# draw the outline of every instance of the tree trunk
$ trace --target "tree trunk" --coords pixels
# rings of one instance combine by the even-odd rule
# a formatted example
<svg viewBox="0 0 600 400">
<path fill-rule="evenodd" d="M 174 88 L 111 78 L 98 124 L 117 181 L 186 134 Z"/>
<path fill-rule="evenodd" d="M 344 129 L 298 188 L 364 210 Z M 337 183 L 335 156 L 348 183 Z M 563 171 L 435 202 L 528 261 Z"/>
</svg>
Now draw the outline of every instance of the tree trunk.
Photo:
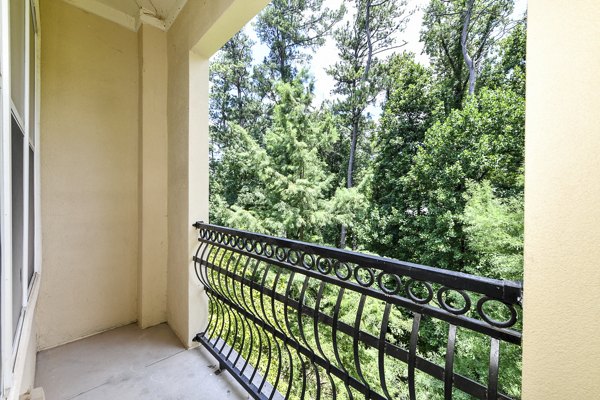
<svg viewBox="0 0 600 400">
<path fill-rule="evenodd" d="M 367 0 L 366 5 L 365 29 L 367 40 L 368 49 L 367 58 L 363 79 L 363 81 L 367 82 L 369 72 L 371 67 L 372 59 L 373 48 L 372 44 L 370 28 L 370 18 L 371 4 L 371 0 Z"/>
<path fill-rule="evenodd" d="M 341 233 L 340 240 L 339 248 L 344 249 L 346 245 L 346 243 L 347 229 L 345 225 L 342 225 L 341 229 Z"/>
<path fill-rule="evenodd" d="M 468 30 L 473 10 L 474 4 L 474 0 L 469 0 L 466 7 L 461 36 L 461 46 L 463 57 L 469 71 L 469 95 L 473 95 L 475 90 L 476 76 L 476 71 L 475 64 L 473 60 L 468 53 L 467 44 L 468 34 Z"/>
<path fill-rule="evenodd" d="M 353 187 L 353 178 L 354 164 L 357 144 L 357 140 L 359 127 L 358 128 L 359 122 L 359 116 L 355 116 L 353 119 L 352 134 L 351 141 L 351 145 L 348 165 L 347 174 L 347 188 L 349 189 Z"/>
<path fill-rule="evenodd" d="M 347 188 L 349 189 L 353 187 L 353 177 L 354 165 L 357 143 L 358 134 L 359 126 L 360 114 L 355 113 L 355 117 L 353 119 L 351 142 L 350 152 L 347 173 Z M 340 237 L 340 248 L 344 248 L 346 244 L 347 228 L 345 225 L 342 225 Z"/>
</svg>

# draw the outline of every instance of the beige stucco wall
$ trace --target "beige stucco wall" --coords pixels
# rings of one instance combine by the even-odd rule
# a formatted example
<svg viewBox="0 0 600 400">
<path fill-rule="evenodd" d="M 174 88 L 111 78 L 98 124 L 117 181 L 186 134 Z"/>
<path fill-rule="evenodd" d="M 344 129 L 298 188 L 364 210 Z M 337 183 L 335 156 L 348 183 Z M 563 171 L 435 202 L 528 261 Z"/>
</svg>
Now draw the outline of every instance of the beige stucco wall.
<svg viewBox="0 0 600 400">
<path fill-rule="evenodd" d="M 42 161 L 43 281 L 38 312 L 39 348 L 47 348 L 137 320 L 142 328 L 167 320 L 184 344 L 188 345 L 206 321 L 206 299 L 193 272 L 191 258 L 197 244 L 193 221 L 208 220 L 208 58 L 263 7 L 269 0 L 221 0 L 208 2 L 189 2 L 167 33 L 145 25 L 136 33 L 59 1 L 43 2 L 41 13 L 43 21 Z"/>
<path fill-rule="evenodd" d="M 600 2 L 596 0 L 529 0 L 526 137 L 525 255 L 523 400 L 597 399 L 600 392 L 600 25 Z"/>
<path fill-rule="evenodd" d="M 136 320 L 137 314 L 138 204 L 138 45 L 137 34 L 106 20 L 56 0 L 41 2 L 42 32 L 41 189 L 42 204 L 43 276 L 37 312 L 39 347 L 46 348 Z"/>
<path fill-rule="evenodd" d="M 169 324 L 182 341 L 189 346 L 194 335 L 202 330 L 207 316 L 206 298 L 202 295 L 199 283 L 195 277 L 191 257 L 198 244 L 192 223 L 198 220 L 208 221 L 208 59 L 215 52 L 267 4 L 269 0 L 216 0 L 210 2 L 188 1 L 168 33 L 168 182 L 168 303 L 167 312 Z"/>
<path fill-rule="evenodd" d="M 139 63 L 140 75 L 139 98 L 139 147 L 139 217 L 138 323 L 143 329 L 166 321 L 167 287 L 167 73 L 167 36 L 165 32 L 149 25 L 143 25 L 138 32 L 139 42 Z"/>
</svg>

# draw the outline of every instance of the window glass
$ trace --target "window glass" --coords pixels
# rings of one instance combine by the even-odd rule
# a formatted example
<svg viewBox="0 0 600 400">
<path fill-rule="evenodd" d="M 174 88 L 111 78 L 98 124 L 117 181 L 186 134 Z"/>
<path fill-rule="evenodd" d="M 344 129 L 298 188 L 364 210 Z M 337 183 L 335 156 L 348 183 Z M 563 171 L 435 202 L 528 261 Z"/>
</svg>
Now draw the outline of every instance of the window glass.
<svg viewBox="0 0 600 400">
<path fill-rule="evenodd" d="M 10 0 L 10 29 L 11 81 L 11 98 L 16 108 L 18 114 L 22 120 L 25 114 L 25 50 L 25 0 Z"/>
<path fill-rule="evenodd" d="M 36 52 L 35 45 L 36 40 L 34 26 L 34 18 L 32 13 L 31 20 L 29 27 L 29 96 L 29 141 L 35 148 L 35 118 L 36 114 L 35 109 L 36 78 L 35 73 L 35 56 Z M 31 168 L 30 171 L 34 171 Z"/>
<path fill-rule="evenodd" d="M 23 235 L 24 231 L 23 220 L 24 205 L 23 190 L 23 153 L 24 137 L 23 132 L 13 116 L 11 127 L 11 143 L 12 191 L 12 254 L 13 260 L 12 264 L 13 318 L 13 332 L 16 331 L 22 308 L 22 283 L 23 251 Z"/>
<path fill-rule="evenodd" d="M 34 154 L 33 149 L 29 146 L 29 177 L 28 181 L 29 186 L 28 219 L 29 228 L 28 233 L 28 251 L 29 255 L 28 266 L 29 266 L 28 273 L 27 288 L 31 282 L 34 271 L 34 259 L 35 253 L 34 240 L 35 224 L 34 201 Z"/>
</svg>

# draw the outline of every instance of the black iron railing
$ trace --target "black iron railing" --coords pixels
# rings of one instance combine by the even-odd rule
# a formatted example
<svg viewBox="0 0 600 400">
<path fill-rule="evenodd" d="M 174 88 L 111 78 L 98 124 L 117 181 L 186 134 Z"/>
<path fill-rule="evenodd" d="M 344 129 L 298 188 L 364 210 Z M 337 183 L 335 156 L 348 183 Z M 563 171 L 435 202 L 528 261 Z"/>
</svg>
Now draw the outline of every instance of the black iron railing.
<svg viewBox="0 0 600 400">
<path fill-rule="evenodd" d="M 200 245 L 194 258 L 197 274 L 208 295 L 210 316 L 207 329 L 195 338 L 219 360 L 221 368 L 230 372 L 255 399 L 395 399 L 444 398 L 510 399 L 519 397 L 518 382 L 503 382 L 501 354 L 511 363 L 519 364 L 522 286 L 520 282 L 501 281 L 327 247 L 232 229 L 198 222 L 194 225 L 198 231 Z M 515 365 L 510 365 L 507 380 L 515 380 Z"/>
</svg>

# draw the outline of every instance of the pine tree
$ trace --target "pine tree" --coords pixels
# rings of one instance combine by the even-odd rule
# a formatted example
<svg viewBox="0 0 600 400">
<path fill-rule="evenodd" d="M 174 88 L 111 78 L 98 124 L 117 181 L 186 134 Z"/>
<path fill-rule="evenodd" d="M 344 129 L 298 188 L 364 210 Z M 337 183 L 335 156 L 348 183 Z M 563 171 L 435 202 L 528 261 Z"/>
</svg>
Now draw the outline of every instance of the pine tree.
<svg viewBox="0 0 600 400">
<path fill-rule="evenodd" d="M 251 77 L 252 46 L 254 44 L 246 33 L 242 30 L 226 43 L 211 62 L 210 69 L 210 75 L 211 85 L 209 109 L 210 125 L 210 191 L 210 218 L 212 222 L 223 223 L 222 217 L 224 209 L 235 202 L 241 188 L 240 181 L 234 169 L 226 167 L 223 162 L 223 154 L 225 150 L 235 147 L 235 133 L 232 127 L 237 126 L 246 128 L 257 140 L 261 141 L 259 126 L 256 120 L 256 115 L 263 115 L 260 111 L 262 107 L 255 94 L 256 89 Z"/>
<path fill-rule="evenodd" d="M 265 68 L 260 72 L 267 72 L 266 76 L 271 83 L 279 80 L 289 83 L 295 78 L 298 72 L 298 63 L 311 61 L 310 51 L 314 51 L 317 47 L 322 45 L 333 26 L 341 17 L 344 11 L 343 7 L 339 10 L 331 10 L 324 6 L 324 0 L 273 0 L 258 17 L 256 24 L 256 31 L 259 38 L 269 49 L 269 53 L 264 63 Z"/>
<path fill-rule="evenodd" d="M 368 145 L 367 131 L 371 124 L 370 116 L 366 112 L 368 106 L 372 104 L 382 89 L 381 80 L 383 74 L 379 58 L 381 54 L 396 47 L 396 35 L 404 29 L 408 15 L 405 0 L 398 1 L 386 0 L 375 2 L 371 0 L 354 0 L 355 11 L 352 18 L 335 31 L 334 36 L 337 44 L 340 60 L 328 72 L 335 81 L 335 93 L 341 97 L 335 104 L 334 109 L 341 118 L 344 128 L 343 132 L 348 135 L 348 153 L 344 179 L 346 188 L 351 189 L 354 185 L 358 168 L 357 161 L 361 156 L 357 153 L 362 143 Z M 339 243 L 342 248 L 346 246 L 347 226 L 342 224 Z"/>
<path fill-rule="evenodd" d="M 307 78 L 302 76 L 289 83 L 280 83 L 276 86 L 277 102 L 274 108 L 273 123 L 265 137 L 265 149 L 260 148 L 249 135 L 242 133 L 244 146 L 247 150 L 231 164 L 238 162 L 255 166 L 254 173 L 257 178 L 248 182 L 241 191 L 246 195 L 238 197 L 238 201 L 232 206 L 228 221 L 232 225 L 248 229 L 252 227 L 273 234 L 295 239 L 323 242 L 321 228 L 327 224 L 330 220 L 326 195 L 332 182 L 332 176 L 326 171 L 326 165 L 319 155 L 323 150 L 332 146 L 337 137 L 331 114 L 317 112 L 311 109 L 312 96 L 311 89 L 304 86 L 302 80 Z"/>
</svg>

